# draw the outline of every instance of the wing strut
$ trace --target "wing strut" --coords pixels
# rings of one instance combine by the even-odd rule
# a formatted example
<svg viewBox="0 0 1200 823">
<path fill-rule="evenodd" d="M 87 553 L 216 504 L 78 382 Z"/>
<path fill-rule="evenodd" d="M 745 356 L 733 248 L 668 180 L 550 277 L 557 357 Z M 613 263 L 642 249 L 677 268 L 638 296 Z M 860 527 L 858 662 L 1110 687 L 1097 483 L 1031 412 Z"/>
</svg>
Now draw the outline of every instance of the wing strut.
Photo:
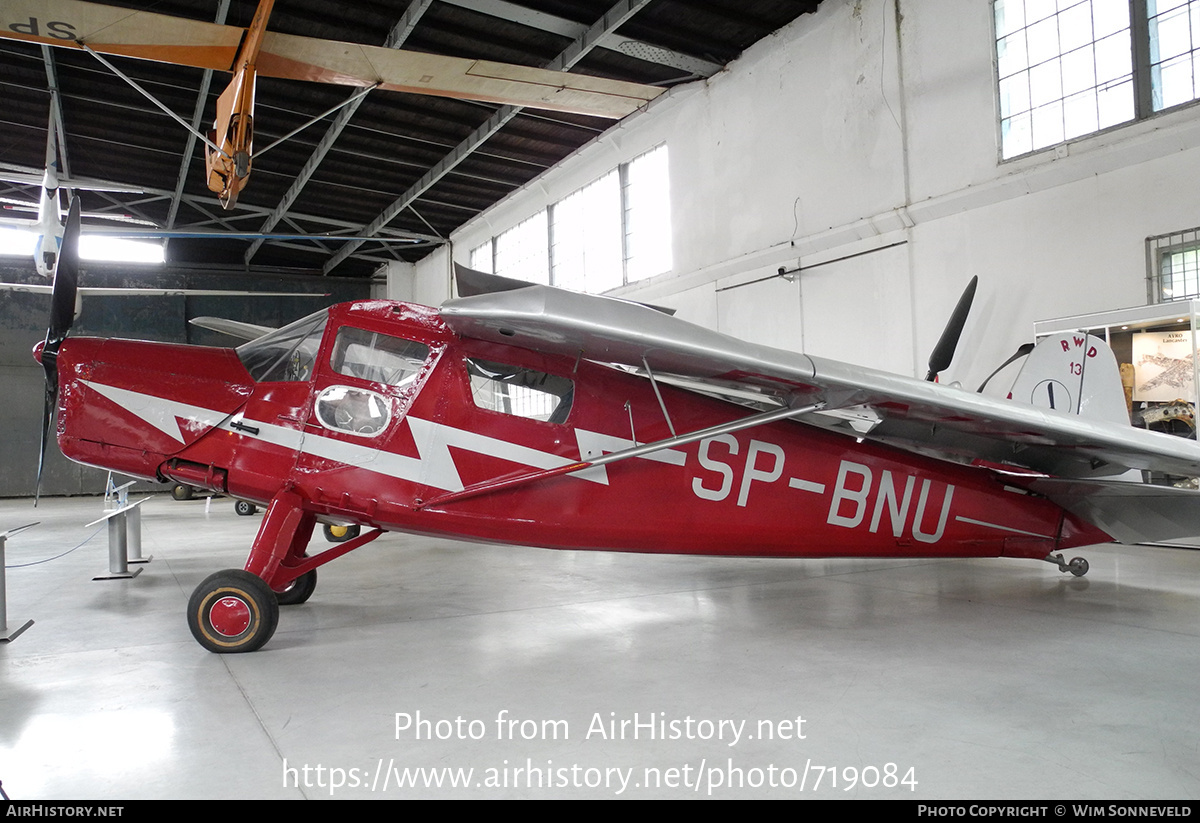
<svg viewBox="0 0 1200 823">
<path fill-rule="evenodd" d="M 595 467 L 609 464 L 694 442 L 706 438 L 731 433 L 785 419 L 793 418 L 821 410 L 825 407 L 824 401 L 801 407 L 776 409 L 696 431 L 606 454 L 596 458 L 498 480 L 488 481 L 465 488 L 460 491 L 448 493 L 417 504 L 416 509 L 421 510 L 556 477 L 564 476 Z"/>
<path fill-rule="evenodd" d="M 155 97 L 148 91 L 89 46 L 81 41 L 75 41 L 79 47 L 97 59 L 103 65 L 145 97 L 158 108 L 203 142 L 211 149 L 219 153 L 224 154 L 223 150 L 202 133 L 193 128 L 190 124 Z"/>
<path fill-rule="evenodd" d="M 678 435 L 677 434 L 666 407 L 653 372 L 650 367 L 644 354 L 642 362 L 658 402 L 663 413 L 669 429 L 673 437 Z"/>
</svg>

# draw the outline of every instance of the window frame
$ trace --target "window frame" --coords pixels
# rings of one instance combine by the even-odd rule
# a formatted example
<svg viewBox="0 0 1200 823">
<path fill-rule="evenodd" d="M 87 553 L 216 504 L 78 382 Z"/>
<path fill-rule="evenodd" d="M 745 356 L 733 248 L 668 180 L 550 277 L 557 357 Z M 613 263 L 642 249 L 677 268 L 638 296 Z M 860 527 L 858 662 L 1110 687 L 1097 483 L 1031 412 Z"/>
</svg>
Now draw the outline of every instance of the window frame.
<svg viewBox="0 0 1200 823">
<path fill-rule="evenodd" d="M 1128 119 L 1046 144 L 1009 156 L 1005 156 L 1003 98 L 1001 90 L 1000 61 L 1000 38 L 997 23 L 996 7 L 999 0 L 992 0 L 990 20 L 992 42 L 993 86 L 995 97 L 995 125 L 998 162 L 1003 164 L 1050 152 L 1080 141 L 1111 133 L 1162 116 L 1200 105 L 1200 80 L 1193 79 L 1194 98 L 1159 109 L 1154 108 L 1154 79 L 1156 66 L 1151 62 L 1152 58 L 1149 6 L 1148 0 L 1128 0 L 1131 78 L 1133 98 L 1131 115 Z M 1194 72 L 1200 72 L 1200 30 L 1193 33 Z M 1065 102 L 1071 95 L 1063 95 L 1056 102 Z M 1061 58 L 1063 54 L 1061 47 L 1056 56 Z M 1099 41 L 1091 40 L 1093 46 Z"/>
<path fill-rule="evenodd" d="M 621 282 L 600 292 L 585 293 L 605 293 L 664 274 L 670 273 L 675 265 L 669 219 L 666 239 L 668 267 L 650 275 L 631 276 L 631 263 L 634 257 L 633 231 L 630 222 L 631 189 L 629 171 L 631 166 L 659 151 L 663 152 L 667 170 L 663 195 L 669 208 L 670 204 L 669 145 L 663 142 L 597 177 L 558 200 L 530 215 L 505 231 L 490 237 L 470 249 L 468 254 L 473 268 L 503 276 L 560 287 L 556 269 L 556 227 L 555 210 L 564 202 L 614 174 L 618 214 L 614 218 L 617 225 L 621 274 Z M 548 272 L 544 278 L 539 266 L 536 279 L 510 269 L 500 270 L 498 266 L 503 238 L 510 233 L 525 228 L 535 219 L 542 219 L 543 214 L 545 222 L 545 256 Z M 585 271 L 584 284 L 588 280 Z"/>
<path fill-rule="evenodd" d="M 1166 304 L 1200 299 L 1200 227 L 1197 227 L 1146 238 L 1147 272 L 1147 304 Z M 1192 270 L 1191 274 L 1196 283 L 1196 289 L 1179 295 L 1166 296 L 1164 289 L 1163 263 L 1170 255 L 1192 252 L 1197 255 L 1197 267 Z M 1186 267 L 1178 276 L 1186 282 L 1189 273 Z M 1172 277 L 1177 276 L 1172 271 Z"/>
</svg>

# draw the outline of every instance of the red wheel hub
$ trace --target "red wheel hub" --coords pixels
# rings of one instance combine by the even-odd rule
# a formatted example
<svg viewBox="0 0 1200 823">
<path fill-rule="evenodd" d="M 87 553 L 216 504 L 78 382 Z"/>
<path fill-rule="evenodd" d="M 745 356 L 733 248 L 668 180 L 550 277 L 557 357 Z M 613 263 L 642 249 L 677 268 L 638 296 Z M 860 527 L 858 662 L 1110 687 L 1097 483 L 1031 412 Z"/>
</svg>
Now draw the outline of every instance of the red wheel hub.
<svg viewBox="0 0 1200 823">
<path fill-rule="evenodd" d="M 209 612 L 209 622 L 216 632 L 226 637 L 235 637 L 243 633 L 250 626 L 252 613 L 248 604 L 239 597 L 228 596 L 215 601 Z"/>
</svg>

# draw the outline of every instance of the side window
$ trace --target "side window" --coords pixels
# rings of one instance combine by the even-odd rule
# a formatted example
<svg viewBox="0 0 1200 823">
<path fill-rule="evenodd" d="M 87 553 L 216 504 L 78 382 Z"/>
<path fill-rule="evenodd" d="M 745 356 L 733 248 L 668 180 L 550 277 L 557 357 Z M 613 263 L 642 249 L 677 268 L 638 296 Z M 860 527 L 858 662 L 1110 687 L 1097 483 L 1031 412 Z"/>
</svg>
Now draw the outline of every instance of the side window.
<svg viewBox="0 0 1200 823">
<path fill-rule="evenodd" d="M 391 401 L 372 391 L 344 386 L 332 386 L 319 393 L 315 402 L 314 410 L 320 423 L 327 428 L 365 436 L 374 436 L 385 430 L 391 417 Z"/>
<path fill-rule="evenodd" d="M 468 357 L 466 361 L 470 378 L 473 401 L 480 408 L 530 419 L 563 424 L 569 415 L 573 400 L 573 382 L 569 379 L 526 368 Z"/>
<path fill-rule="evenodd" d="M 236 351 L 244 366 L 257 382 L 287 381 L 305 381 L 311 377 L 324 331 L 328 313 L 322 310 L 242 345 Z"/>
<path fill-rule="evenodd" d="M 331 359 L 331 367 L 340 374 L 402 388 L 414 382 L 419 375 L 429 355 L 429 347 L 420 343 L 351 327 L 344 327 L 339 330 Z"/>
</svg>

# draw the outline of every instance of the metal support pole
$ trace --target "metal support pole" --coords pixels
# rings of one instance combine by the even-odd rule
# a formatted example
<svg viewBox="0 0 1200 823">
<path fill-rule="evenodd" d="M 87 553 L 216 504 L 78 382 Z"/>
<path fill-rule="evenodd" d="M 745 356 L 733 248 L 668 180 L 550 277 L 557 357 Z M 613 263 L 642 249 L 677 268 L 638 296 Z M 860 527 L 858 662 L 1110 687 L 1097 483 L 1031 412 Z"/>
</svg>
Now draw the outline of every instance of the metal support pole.
<svg viewBox="0 0 1200 823">
<path fill-rule="evenodd" d="M 7 622 L 5 555 L 5 545 L 8 537 L 38 524 L 36 522 L 0 533 L 0 642 L 10 642 L 35 623 L 31 618 L 10 629 Z"/>
<path fill-rule="evenodd" d="M 137 505 L 128 510 L 126 535 L 127 539 L 127 563 L 132 564 L 146 564 L 151 562 L 153 557 L 143 557 L 141 541 L 141 509 Z"/>
<path fill-rule="evenodd" d="M 143 570 L 139 568 L 131 572 L 128 567 L 128 515 L 149 497 L 111 513 L 86 525 L 91 526 L 108 520 L 109 554 L 109 572 L 94 576 L 92 580 L 129 579 L 137 576 Z M 138 540 L 140 556 L 140 534 Z"/>
</svg>

